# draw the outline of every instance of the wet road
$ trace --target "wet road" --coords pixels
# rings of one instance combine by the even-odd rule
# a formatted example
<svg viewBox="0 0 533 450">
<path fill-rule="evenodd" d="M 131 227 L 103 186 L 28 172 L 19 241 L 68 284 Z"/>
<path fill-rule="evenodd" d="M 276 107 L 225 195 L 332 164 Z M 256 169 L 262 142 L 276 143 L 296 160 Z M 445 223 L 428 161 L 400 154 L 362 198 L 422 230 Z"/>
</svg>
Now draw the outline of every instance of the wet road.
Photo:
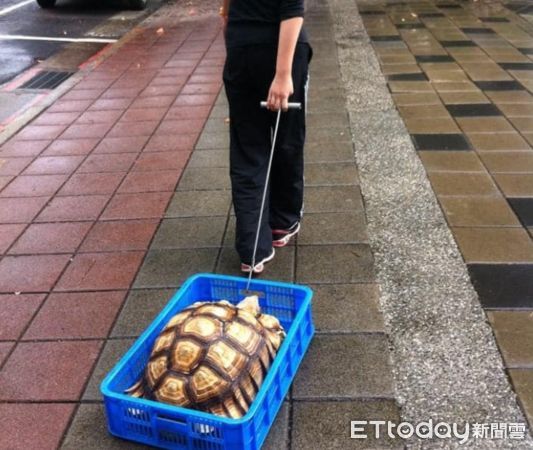
<svg viewBox="0 0 533 450">
<path fill-rule="evenodd" d="M 108 42 L 119 38 L 150 13 L 159 8 L 165 0 L 148 0 L 148 8 L 143 11 L 131 11 L 125 0 L 58 0 L 54 9 L 41 9 L 35 0 L 0 0 L 0 84 L 4 83 L 41 60 L 45 60 L 65 47 L 74 43 L 89 43 L 92 53 L 96 52 Z"/>
</svg>

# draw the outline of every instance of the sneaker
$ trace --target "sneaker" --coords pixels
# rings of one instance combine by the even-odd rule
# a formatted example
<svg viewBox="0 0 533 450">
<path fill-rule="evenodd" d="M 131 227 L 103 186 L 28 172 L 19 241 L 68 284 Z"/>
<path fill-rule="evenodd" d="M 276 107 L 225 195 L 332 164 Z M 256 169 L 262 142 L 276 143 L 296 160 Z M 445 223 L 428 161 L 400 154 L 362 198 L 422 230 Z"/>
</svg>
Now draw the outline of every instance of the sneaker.
<svg viewBox="0 0 533 450">
<path fill-rule="evenodd" d="M 263 272 L 266 264 L 271 261 L 274 258 L 275 254 L 275 249 L 273 248 L 271 254 L 256 264 L 254 268 L 253 269 L 253 274 L 259 274 Z M 246 273 L 250 273 L 252 270 L 252 266 L 244 263 L 241 263 L 241 272 Z"/>
<path fill-rule="evenodd" d="M 296 222 L 295 224 L 288 229 L 284 230 L 280 229 L 272 229 L 273 240 L 272 245 L 277 248 L 286 246 L 290 241 L 290 239 L 298 233 L 300 229 L 300 222 Z"/>
</svg>

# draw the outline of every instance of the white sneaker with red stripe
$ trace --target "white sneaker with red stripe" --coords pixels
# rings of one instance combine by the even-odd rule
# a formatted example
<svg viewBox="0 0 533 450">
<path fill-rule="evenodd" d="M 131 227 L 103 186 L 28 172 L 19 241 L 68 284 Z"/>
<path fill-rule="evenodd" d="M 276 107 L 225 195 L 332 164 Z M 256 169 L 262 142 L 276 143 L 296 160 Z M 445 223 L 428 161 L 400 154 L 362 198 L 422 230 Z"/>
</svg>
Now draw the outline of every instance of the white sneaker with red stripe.
<svg viewBox="0 0 533 450">
<path fill-rule="evenodd" d="M 290 241 L 290 239 L 298 233 L 300 229 L 300 222 L 297 222 L 289 228 L 285 230 L 281 229 L 272 229 L 273 240 L 272 245 L 277 248 L 286 246 Z"/>
<path fill-rule="evenodd" d="M 275 255 L 275 249 L 273 248 L 271 254 L 259 262 L 255 264 L 255 267 L 253 267 L 253 274 L 259 274 L 263 272 L 265 268 L 265 266 L 268 262 L 272 261 Z M 252 270 L 252 266 L 244 263 L 241 263 L 241 272 L 249 274 Z"/>
</svg>

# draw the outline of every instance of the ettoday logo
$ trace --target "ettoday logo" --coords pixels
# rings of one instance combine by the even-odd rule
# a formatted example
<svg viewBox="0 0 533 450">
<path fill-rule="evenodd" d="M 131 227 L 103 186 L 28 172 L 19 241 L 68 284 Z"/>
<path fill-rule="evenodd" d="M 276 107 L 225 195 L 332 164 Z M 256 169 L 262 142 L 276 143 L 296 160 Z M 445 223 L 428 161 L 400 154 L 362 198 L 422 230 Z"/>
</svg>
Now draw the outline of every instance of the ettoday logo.
<svg viewBox="0 0 533 450">
<path fill-rule="evenodd" d="M 430 420 L 421 422 L 414 424 L 407 422 L 402 422 L 398 424 L 391 421 L 374 420 L 370 421 L 351 421 L 350 426 L 350 437 L 353 439 L 367 439 L 369 436 L 378 439 L 385 437 L 392 439 L 402 439 L 406 440 L 414 437 L 420 439 L 456 439 L 461 444 L 465 444 L 470 438 L 479 439 L 525 439 L 526 427 L 524 423 L 477 423 L 460 425 L 456 423 L 437 422 L 436 424 L 431 418 Z"/>
</svg>

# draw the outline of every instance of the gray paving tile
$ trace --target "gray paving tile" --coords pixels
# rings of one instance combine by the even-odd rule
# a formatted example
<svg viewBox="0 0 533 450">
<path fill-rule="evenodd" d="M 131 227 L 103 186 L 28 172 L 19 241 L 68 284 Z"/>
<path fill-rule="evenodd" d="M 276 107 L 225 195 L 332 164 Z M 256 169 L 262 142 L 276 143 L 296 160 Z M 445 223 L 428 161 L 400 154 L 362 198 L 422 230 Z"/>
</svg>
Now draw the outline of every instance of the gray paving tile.
<svg viewBox="0 0 533 450">
<path fill-rule="evenodd" d="M 225 168 L 229 167 L 229 154 L 228 150 L 204 150 L 193 152 L 189 161 L 188 167 L 212 167 Z"/>
<path fill-rule="evenodd" d="M 326 402 L 295 402 L 293 406 L 293 415 L 291 437 L 291 448 L 295 450 L 326 449 L 330 450 L 367 449 L 381 450 L 386 449 L 403 449 L 403 442 L 383 437 L 378 440 L 373 437 L 369 430 L 367 439 L 350 439 L 350 420 L 389 420 L 399 424 L 400 419 L 398 410 L 393 401 L 387 400 L 369 400 L 367 401 Z"/>
<path fill-rule="evenodd" d="M 265 272 L 259 277 L 262 279 L 291 282 L 294 282 L 294 258 L 295 246 L 276 249 L 276 257 L 266 267 Z M 244 276 L 240 271 L 240 259 L 236 251 L 233 248 L 227 247 L 222 249 L 219 261 L 217 265 L 216 273 L 230 275 Z"/>
<path fill-rule="evenodd" d="M 226 217 L 195 217 L 193 218 L 182 218 L 164 219 L 161 223 L 152 243 L 151 249 L 172 248 L 187 248 L 220 247 L 226 224 Z"/>
<path fill-rule="evenodd" d="M 343 88 L 341 83 L 331 82 L 327 83 L 310 83 L 309 94 L 313 101 L 317 101 L 317 96 L 328 96 L 328 94 L 333 97 L 339 97 L 345 94 L 344 88 Z M 324 117 L 324 121 L 328 120 L 330 125 L 333 124 L 338 127 L 338 124 L 332 116 L 336 115 L 342 118 L 347 116 L 342 110 L 337 113 L 331 113 Z M 348 126 L 347 122 L 345 125 Z"/>
<path fill-rule="evenodd" d="M 364 214 L 362 213 L 333 213 L 313 214 L 311 213 L 304 215 L 301 230 L 298 236 L 298 245 L 317 244 L 334 244 L 355 243 L 368 242 L 368 236 L 366 230 L 366 223 Z"/>
<path fill-rule="evenodd" d="M 338 142 L 345 142 L 351 144 L 350 137 L 349 127 L 340 127 L 334 126 L 330 123 L 331 127 L 329 128 L 308 128 L 306 134 L 306 139 L 313 143 L 318 142 L 329 142 L 333 141 Z M 316 101 L 320 101 L 319 99 Z"/>
<path fill-rule="evenodd" d="M 123 337 L 121 336 L 135 337 L 140 335 L 169 301 L 176 291 L 175 289 L 151 289 L 149 290 L 134 290 L 130 292 L 122 310 L 111 333 L 111 337 Z"/>
<path fill-rule="evenodd" d="M 236 219 L 234 214 L 232 214 L 229 218 L 224 237 L 223 242 L 223 246 L 225 247 L 229 247 L 234 248 L 235 242 L 235 233 Z"/>
<path fill-rule="evenodd" d="M 202 131 L 209 133 L 213 133 L 224 132 L 229 133 L 229 122 L 226 122 L 226 117 L 210 117 L 207 121 Z M 228 103 L 224 102 L 216 106 L 223 106 Z"/>
<path fill-rule="evenodd" d="M 306 162 L 331 162 L 354 161 L 354 152 L 352 144 L 347 142 L 329 142 L 325 143 L 308 141 L 305 145 L 304 156 Z"/>
<path fill-rule="evenodd" d="M 100 385 L 102 381 L 107 374 L 132 345 L 135 339 L 118 339 L 116 340 L 108 340 L 106 343 L 95 368 L 90 378 L 82 398 L 84 400 L 103 401 L 102 395 L 100 392 Z"/>
<path fill-rule="evenodd" d="M 335 123 L 336 125 L 345 127 L 349 125 L 348 119 L 346 113 L 330 113 L 328 114 L 308 114 L 306 118 L 306 128 L 309 130 L 317 128 L 329 128 L 331 125 L 331 123 Z M 326 85 L 325 89 L 327 90 L 332 88 L 330 86 Z M 312 93 L 308 94 L 312 96 Z"/>
<path fill-rule="evenodd" d="M 119 439 L 114 437 L 108 433 L 107 428 L 104 408 L 102 404 L 81 404 L 66 435 L 61 450 L 125 450 L 146 449 L 147 447 L 133 442 Z"/>
<path fill-rule="evenodd" d="M 287 403 L 284 403 L 281 407 L 275 420 L 263 445 L 262 450 L 285 450 L 289 448 L 289 407 Z"/>
<path fill-rule="evenodd" d="M 293 399 L 352 399 L 366 397 L 393 397 L 393 387 L 392 376 L 388 366 L 389 358 L 388 342 L 385 334 L 356 334 L 352 335 L 316 335 L 297 374 L 293 384 Z"/>
<path fill-rule="evenodd" d="M 304 196 L 304 210 L 308 213 L 352 212 L 358 212 L 363 210 L 363 204 L 360 190 L 358 186 L 344 186 L 314 187 L 310 186 L 305 189 Z"/>
<path fill-rule="evenodd" d="M 347 285 L 338 284 L 334 285 L 311 285 L 314 292 L 312 303 L 313 307 L 313 317 L 317 332 L 334 333 L 363 332 L 384 332 L 384 326 L 382 314 L 379 309 L 379 293 L 378 286 L 374 284 L 353 284 Z"/>
<path fill-rule="evenodd" d="M 174 194 L 166 213 L 166 217 L 187 217 L 210 216 L 223 216 L 227 215 L 231 202 L 231 192 L 222 190 L 212 191 L 179 191 Z"/>
<path fill-rule="evenodd" d="M 221 131 L 212 133 L 204 132 L 202 133 L 195 147 L 196 150 L 206 149 L 225 148 L 229 148 L 229 134 L 225 131 Z"/>
<path fill-rule="evenodd" d="M 227 106 L 225 105 L 217 105 L 212 108 L 210 115 L 210 118 L 220 117 L 224 118 L 229 116 L 229 111 Z"/>
<path fill-rule="evenodd" d="M 348 162 L 350 163 L 332 163 L 306 164 L 305 169 L 305 182 L 306 186 L 323 186 L 346 185 L 352 185 L 359 184 L 359 180 L 357 168 L 354 163 Z"/>
<path fill-rule="evenodd" d="M 202 167 L 188 167 L 184 172 L 181 178 L 177 189 L 178 191 L 211 190 L 229 189 L 230 187 L 229 168 L 220 168 L 210 167 L 206 168 Z"/>
<path fill-rule="evenodd" d="M 308 104 L 308 112 L 334 113 L 344 110 L 345 106 L 345 97 L 333 97 L 317 102 L 313 102 L 311 98 Z"/>
<path fill-rule="evenodd" d="M 211 272 L 214 270 L 218 249 L 161 249 L 149 251 L 137 277 L 134 283 L 134 288 L 161 287 L 176 287 L 181 285 L 184 280 L 195 273 L 204 272 Z"/>
<path fill-rule="evenodd" d="M 375 278 L 373 257 L 369 246 L 365 244 L 352 244 L 348 245 L 325 245 L 299 246 L 297 251 L 296 278 L 297 282 L 308 283 L 323 283 L 327 284 L 336 283 L 348 283 L 373 282 Z"/>
</svg>

